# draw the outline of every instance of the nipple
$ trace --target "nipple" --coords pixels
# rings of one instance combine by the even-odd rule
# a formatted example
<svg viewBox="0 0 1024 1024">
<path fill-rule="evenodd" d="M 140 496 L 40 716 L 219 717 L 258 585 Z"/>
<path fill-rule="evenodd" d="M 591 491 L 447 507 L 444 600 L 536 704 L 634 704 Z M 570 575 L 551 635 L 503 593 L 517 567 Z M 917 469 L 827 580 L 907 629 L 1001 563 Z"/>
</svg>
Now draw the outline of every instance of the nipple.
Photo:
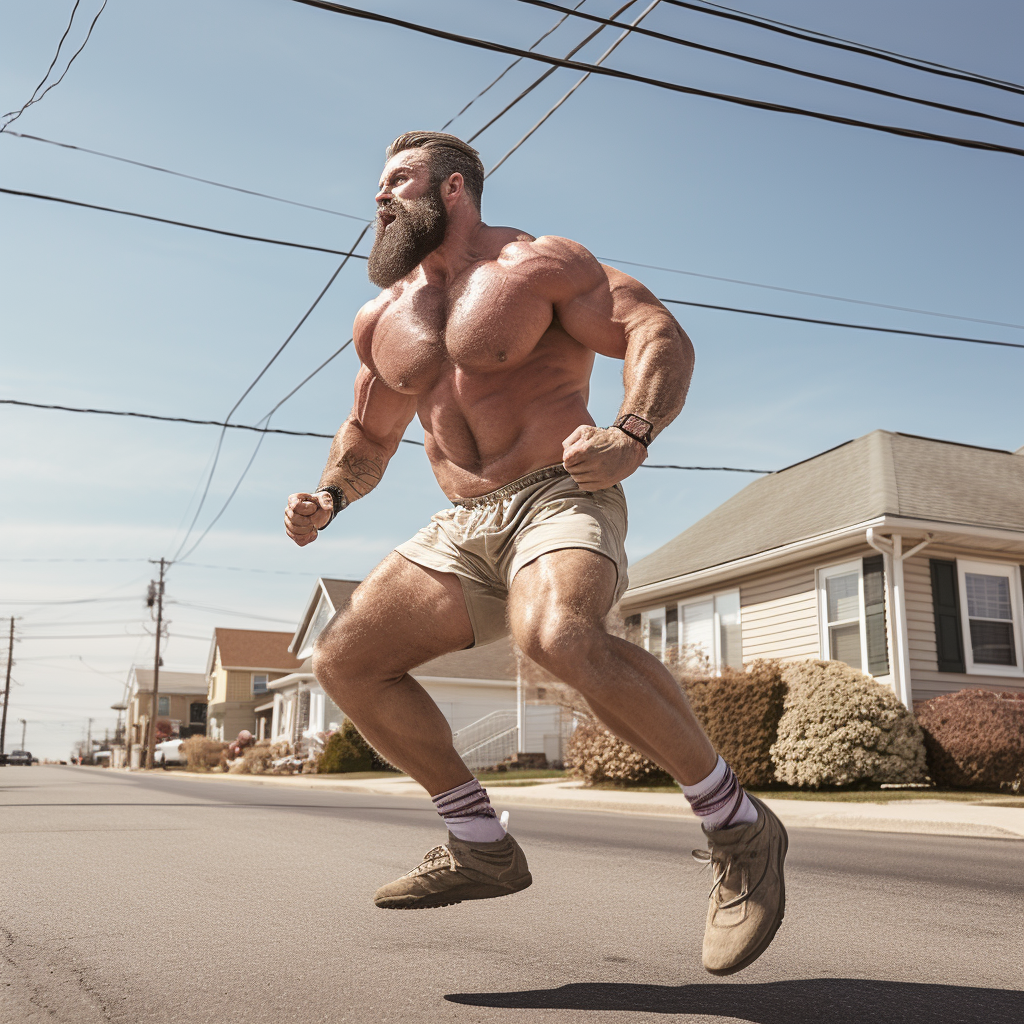
<svg viewBox="0 0 1024 1024">
<path fill-rule="evenodd" d="M 497 358 L 499 362 L 504 362 L 507 358 L 505 351 L 499 351 L 497 354 Z"/>
</svg>

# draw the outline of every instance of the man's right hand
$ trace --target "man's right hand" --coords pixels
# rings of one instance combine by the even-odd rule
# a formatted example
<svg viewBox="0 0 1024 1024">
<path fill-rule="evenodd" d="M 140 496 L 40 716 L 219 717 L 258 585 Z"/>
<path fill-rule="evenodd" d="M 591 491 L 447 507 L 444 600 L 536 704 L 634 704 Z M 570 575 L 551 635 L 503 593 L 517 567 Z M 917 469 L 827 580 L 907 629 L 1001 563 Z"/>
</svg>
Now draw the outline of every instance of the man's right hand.
<svg viewBox="0 0 1024 1024">
<path fill-rule="evenodd" d="M 285 514 L 285 526 L 287 535 L 299 546 L 304 546 L 316 539 L 319 530 L 325 527 L 331 519 L 333 508 L 333 500 L 330 493 L 322 492 L 315 494 L 300 492 L 289 496 Z"/>
</svg>

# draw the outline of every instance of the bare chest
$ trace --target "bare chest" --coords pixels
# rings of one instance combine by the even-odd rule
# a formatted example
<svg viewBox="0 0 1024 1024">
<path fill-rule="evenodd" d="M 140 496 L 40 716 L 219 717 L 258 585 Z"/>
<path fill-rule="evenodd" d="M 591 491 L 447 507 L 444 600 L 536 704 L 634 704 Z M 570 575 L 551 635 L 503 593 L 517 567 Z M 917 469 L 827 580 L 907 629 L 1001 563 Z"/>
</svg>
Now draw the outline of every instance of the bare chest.
<svg viewBox="0 0 1024 1024">
<path fill-rule="evenodd" d="M 485 374 L 515 367 L 526 361 L 552 323 L 552 304 L 534 293 L 527 282 L 492 269 L 480 267 L 446 289 L 425 284 L 408 288 L 384 309 L 374 325 L 371 350 L 376 373 L 393 389 L 419 395 L 429 390 L 449 373 Z"/>
</svg>

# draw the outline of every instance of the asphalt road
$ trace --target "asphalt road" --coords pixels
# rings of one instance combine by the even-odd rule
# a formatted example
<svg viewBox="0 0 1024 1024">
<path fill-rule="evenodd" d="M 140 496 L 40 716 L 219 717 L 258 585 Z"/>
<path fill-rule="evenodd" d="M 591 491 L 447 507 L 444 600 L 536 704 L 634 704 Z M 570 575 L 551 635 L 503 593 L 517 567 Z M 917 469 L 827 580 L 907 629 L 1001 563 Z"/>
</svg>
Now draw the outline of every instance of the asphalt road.
<svg viewBox="0 0 1024 1024">
<path fill-rule="evenodd" d="M 688 851 L 702 844 L 698 826 L 688 820 L 516 808 L 510 825 L 529 856 L 535 885 L 512 897 L 420 912 L 379 911 L 370 902 L 375 887 L 412 867 L 444 835 L 428 801 L 310 791 L 66 767 L 0 769 L 0 1022 L 128 1022 L 248 1024 L 314 1022 L 513 1022 L 517 1024 L 662 1021 L 781 1024 L 1022 1024 L 1024 1012 L 1024 842 L 793 829 L 787 871 L 788 912 L 772 948 L 744 973 L 722 980 L 702 972 L 700 954 L 708 881 Z"/>
</svg>

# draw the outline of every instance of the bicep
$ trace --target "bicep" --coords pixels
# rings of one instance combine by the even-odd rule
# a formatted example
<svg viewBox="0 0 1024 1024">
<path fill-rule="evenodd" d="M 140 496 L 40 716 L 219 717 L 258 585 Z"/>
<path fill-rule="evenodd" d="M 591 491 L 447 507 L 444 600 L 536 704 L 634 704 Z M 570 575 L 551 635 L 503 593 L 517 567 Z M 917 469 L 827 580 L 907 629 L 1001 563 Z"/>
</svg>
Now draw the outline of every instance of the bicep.
<svg viewBox="0 0 1024 1024">
<path fill-rule="evenodd" d="M 354 403 L 350 421 L 357 425 L 371 442 L 395 450 L 416 411 L 416 397 L 394 391 L 381 381 L 365 364 L 356 375 Z"/>
</svg>

